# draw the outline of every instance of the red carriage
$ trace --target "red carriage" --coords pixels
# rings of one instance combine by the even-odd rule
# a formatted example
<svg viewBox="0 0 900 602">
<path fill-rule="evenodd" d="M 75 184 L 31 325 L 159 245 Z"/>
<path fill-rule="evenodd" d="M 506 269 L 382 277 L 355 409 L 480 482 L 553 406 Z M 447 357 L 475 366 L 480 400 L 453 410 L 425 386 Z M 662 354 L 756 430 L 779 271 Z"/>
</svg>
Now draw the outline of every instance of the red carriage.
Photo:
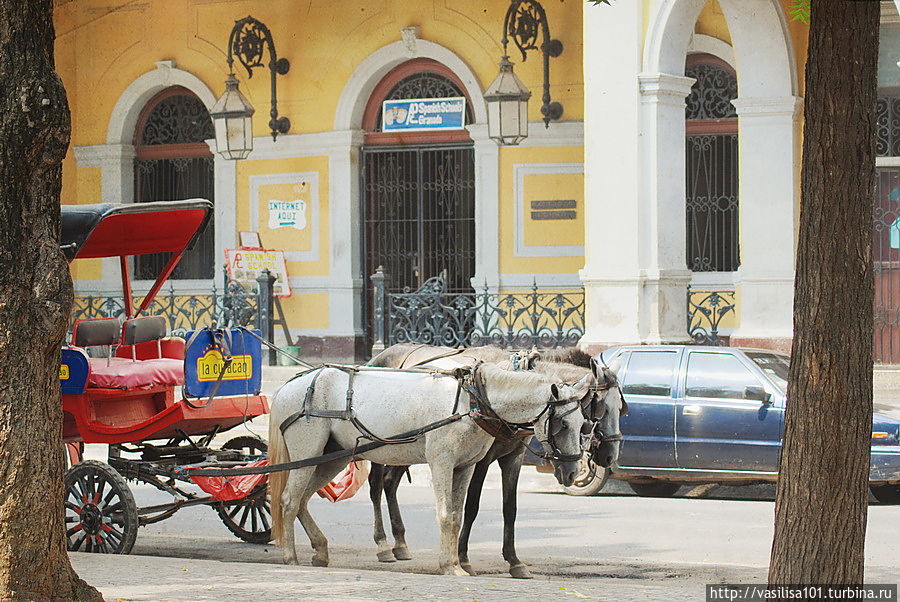
<svg viewBox="0 0 900 602">
<path fill-rule="evenodd" d="M 117 258 L 122 275 L 123 317 L 76 320 L 69 345 L 63 348 L 60 375 L 64 415 L 63 436 L 72 465 L 66 474 L 66 524 L 69 550 L 128 554 L 134 544 L 137 528 L 169 517 L 179 509 L 191 505 L 211 505 L 234 534 L 247 542 L 264 543 L 270 540 L 269 508 L 264 484 L 229 501 L 194 491 L 177 467 L 205 461 L 244 463 L 262 459 L 266 452 L 265 442 L 253 436 L 239 436 L 213 448 L 214 437 L 268 411 L 267 399 L 259 394 L 261 379 L 261 344 L 253 331 L 204 329 L 184 339 L 168 336 L 165 317 L 145 315 L 159 290 L 210 219 L 212 204 L 204 199 L 153 203 L 68 206 L 62 207 L 63 249 L 69 261 L 88 258 Z M 154 253 L 170 253 L 162 272 L 136 308 L 133 299 L 130 274 L 131 257 Z M 149 484 L 175 498 L 171 503 L 139 508 L 125 480 Z M 84 443 L 109 444 L 108 461 L 83 460 Z"/>
</svg>

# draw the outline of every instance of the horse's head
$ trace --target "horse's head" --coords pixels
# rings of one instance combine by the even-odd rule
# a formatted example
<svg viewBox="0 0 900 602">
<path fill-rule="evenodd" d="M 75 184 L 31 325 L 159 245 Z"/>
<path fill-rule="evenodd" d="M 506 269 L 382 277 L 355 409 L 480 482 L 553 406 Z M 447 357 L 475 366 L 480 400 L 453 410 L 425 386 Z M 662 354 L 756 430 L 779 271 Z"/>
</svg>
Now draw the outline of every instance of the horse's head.
<svg viewBox="0 0 900 602">
<path fill-rule="evenodd" d="M 559 383 L 551 385 L 551 396 L 547 408 L 535 424 L 535 432 L 554 468 L 554 473 L 558 481 L 566 487 L 572 484 L 579 470 L 579 463 L 583 454 L 582 438 L 585 422 L 581 409 L 582 400 L 591 393 L 591 375 L 586 375 L 574 384 Z"/>
<path fill-rule="evenodd" d="M 622 437 L 619 425 L 619 418 L 627 414 L 628 408 L 623 396 L 615 373 L 606 366 L 599 367 L 595 362 L 591 368 L 599 384 L 595 393 L 600 399 L 593 402 L 594 411 L 591 417 L 594 422 L 593 437 L 591 444 L 591 457 L 594 463 L 603 467 L 608 467 L 617 461 L 620 453 Z"/>
</svg>

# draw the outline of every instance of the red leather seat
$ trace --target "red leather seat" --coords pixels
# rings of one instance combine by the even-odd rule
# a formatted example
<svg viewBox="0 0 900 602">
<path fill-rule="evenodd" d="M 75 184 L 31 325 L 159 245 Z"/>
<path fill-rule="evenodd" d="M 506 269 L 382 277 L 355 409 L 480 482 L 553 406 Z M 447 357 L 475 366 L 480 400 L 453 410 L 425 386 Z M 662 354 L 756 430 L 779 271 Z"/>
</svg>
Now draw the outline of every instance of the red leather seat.
<svg viewBox="0 0 900 602">
<path fill-rule="evenodd" d="M 183 385 L 184 381 L 183 361 L 169 358 L 140 360 L 136 361 L 130 359 L 114 357 L 110 359 L 102 358 L 90 358 L 91 371 L 88 381 L 88 387 L 126 389 L 144 388 L 162 385 Z"/>
</svg>

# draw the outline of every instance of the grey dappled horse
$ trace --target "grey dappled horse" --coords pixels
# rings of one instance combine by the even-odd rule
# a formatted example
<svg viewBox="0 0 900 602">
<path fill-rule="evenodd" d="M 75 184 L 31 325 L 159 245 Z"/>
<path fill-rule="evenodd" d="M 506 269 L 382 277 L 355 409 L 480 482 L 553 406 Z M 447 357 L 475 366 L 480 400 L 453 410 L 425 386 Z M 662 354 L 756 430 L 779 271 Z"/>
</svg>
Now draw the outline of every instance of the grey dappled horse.
<svg viewBox="0 0 900 602">
<path fill-rule="evenodd" d="M 273 398 L 270 417 L 269 450 L 271 464 L 315 457 L 339 449 L 352 449 L 367 438 L 388 438 L 419 429 L 459 413 L 460 419 L 422 434 L 411 442 L 387 445 L 359 454 L 361 458 L 381 464 L 404 465 L 427 463 L 431 469 L 440 536 L 439 568 L 446 574 L 466 575 L 459 562 L 458 539 L 463 502 L 475 463 L 485 455 L 494 440 L 468 413 L 469 397 L 457 380 L 460 370 L 472 370 L 456 360 L 446 359 L 424 365 L 430 373 L 328 366 L 308 371 L 286 383 Z M 513 423 L 532 423 L 540 438 L 553 441 L 552 454 L 573 455 L 581 452 L 579 430 L 583 420 L 576 407 L 587 392 L 587 383 L 572 387 L 557 379 L 532 372 L 514 372 L 484 363 L 474 370 L 483 385 L 483 395 L 500 418 Z M 312 495 L 348 465 L 349 458 L 272 474 L 269 479 L 274 536 L 282 545 L 285 564 L 298 564 L 292 518 L 297 515 L 314 548 L 312 565 L 327 566 L 329 559 L 327 540 L 308 511 L 307 504 Z M 350 386 L 353 390 L 351 420 L 335 418 L 347 410 Z M 288 419 L 293 419 L 282 434 L 280 426 Z"/>
<path fill-rule="evenodd" d="M 611 371 L 598 369 L 589 356 L 576 348 L 541 350 L 540 355 L 546 362 L 531 355 L 529 368 L 552 375 L 572 384 L 589 375 L 592 389 L 606 388 L 607 392 L 601 399 L 596 393 L 584 407 L 586 418 L 593 423 L 599 443 L 595 445 L 592 455 L 601 466 L 607 467 L 618 458 L 620 445 L 619 416 L 627 410 Z M 459 541 L 459 552 L 462 567 L 474 575 L 468 560 L 468 542 L 472 526 L 478 513 L 483 483 L 490 464 L 497 461 L 501 469 L 504 525 L 502 555 L 509 565 L 509 573 L 515 578 L 530 578 L 531 574 L 526 565 L 518 558 L 515 548 L 515 522 L 517 511 L 516 491 L 525 449 L 524 439 L 502 440 L 496 439 L 486 455 L 476 465 L 466 497 L 464 519 Z M 396 495 L 399 484 L 407 470 L 405 466 L 384 466 L 373 463 L 369 478 L 370 494 L 374 511 L 374 538 L 378 547 L 378 559 L 383 562 L 411 559 L 405 539 L 405 531 Z M 456 349 L 411 343 L 393 345 L 369 361 L 369 365 L 389 367 L 413 366 L 436 356 L 471 358 L 506 365 L 510 358 L 510 351 L 494 346 Z M 381 502 L 382 490 L 386 496 L 394 541 L 393 549 L 388 545 L 384 529 Z M 571 465 L 564 467 L 551 459 L 558 480 L 566 485 L 560 471 L 571 472 Z"/>
</svg>

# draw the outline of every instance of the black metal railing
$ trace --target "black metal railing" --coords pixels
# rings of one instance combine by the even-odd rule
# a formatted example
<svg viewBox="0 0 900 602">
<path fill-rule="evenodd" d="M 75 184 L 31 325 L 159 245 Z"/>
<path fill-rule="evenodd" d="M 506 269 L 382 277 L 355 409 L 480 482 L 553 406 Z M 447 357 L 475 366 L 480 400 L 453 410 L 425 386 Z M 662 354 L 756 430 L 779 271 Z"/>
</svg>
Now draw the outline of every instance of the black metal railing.
<svg viewBox="0 0 900 602">
<path fill-rule="evenodd" d="M 694 290 L 688 287 L 687 292 L 687 331 L 694 343 L 700 345 L 727 345 L 727 340 L 720 334 L 720 327 L 725 317 L 735 310 L 735 290 Z"/>
<path fill-rule="evenodd" d="M 584 289 L 566 292 L 542 290 L 534 283 L 529 291 L 513 292 L 491 292 L 487 285 L 480 291 L 448 293 L 444 274 L 429 279 L 418 291 L 388 292 L 388 276 L 380 267 L 372 277 L 374 306 L 373 311 L 374 341 L 373 352 L 396 343 L 415 342 L 453 347 L 474 346 L 491 344 L 507 347 L 525 348 L 534 346 L 545 348 L 576 345 L 584 333 Z"/>
<path fill-rule="evenodd" d="M 210 293 L 188 294 L 177 292 L 171 282 L 167 292 L 158 294 L 148 309 L 145 315 L 160 315 L 166 318 L 170 332 L 175 335 L 182 335 L 187 331 L 214 324 L 229 327 L 254 325 L 272 340 L 272 308 L 274 276 L 264 271 L 257 280 L 257 286 L 248 290 L 239 282 L 228 278 L 227 273 L 223 269 L 223 287 L 218 289 L 214 282 Z M 124 313 L 124 304 L 122 296 L 92 295 L 76 295 L 71 316 L 72 321 L 87 318 L 121 317 Z M 138 307 L 144 297 L 135 295 L 134 305 Z"/>
</svg>

